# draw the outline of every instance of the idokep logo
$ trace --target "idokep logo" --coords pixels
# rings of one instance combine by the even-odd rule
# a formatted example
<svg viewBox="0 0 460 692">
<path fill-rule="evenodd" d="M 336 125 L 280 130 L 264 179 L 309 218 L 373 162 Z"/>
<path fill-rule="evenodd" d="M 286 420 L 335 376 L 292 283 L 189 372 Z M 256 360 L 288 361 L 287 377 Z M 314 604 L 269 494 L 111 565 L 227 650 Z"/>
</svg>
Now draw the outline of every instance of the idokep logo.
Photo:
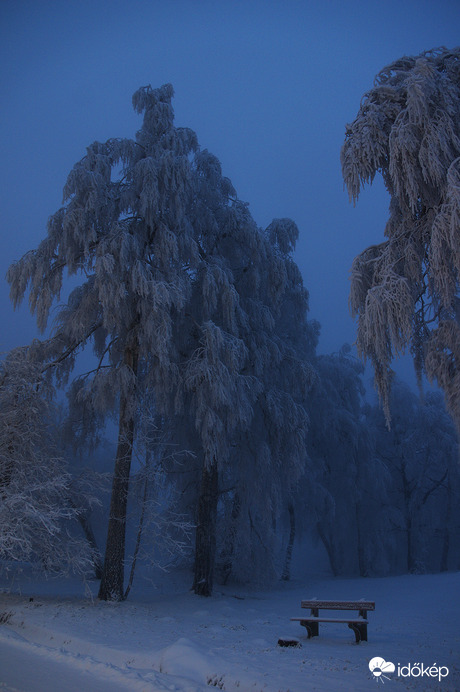
<svg viewBox="0 0 460 692">
<path fill-rule="evenodd" d="M 384 659 L 380 657 L 375 657 L 370 660 L 369 664 L 369 668 L 373 675 L 376 682 L 380 682 L 384 683 L 384 679 L 391 680 L 386 673 L 394 673 L 396 669 L 395 664 L 391 662 L 388 662 Z"/>
<path fill-rule="evenodd" d="M 436 678 L 440 681 L 449 675 L 449 670 L 447 666 L 439 666 L 435 663 L 428 666 L 422 663 L 402 665 L 398 662 L 397 669 L 394 663 L 387 661 L 380 657 L 374 657 L 369 662 L 369 668 L 373 675 L 376 682 L 383 682 L 392 678 L 387 675 L 397 672 L 397 676 L 405 678 L 410 677 L 419 678 L 427 677 Z"/>
<path fill-rule="evenodd" d="M 435 663 L 426 667 L 423 663 L 417 663 L 413 664 L 409 663 L 406 665 L 402 665 L 398 663 L 398 676 L 405 677 L 415 677 L 413 678 L 426 677 L 437 678 L 439 682 L 450 674 L 447 666 L 439 666 Z"/>
</svg>

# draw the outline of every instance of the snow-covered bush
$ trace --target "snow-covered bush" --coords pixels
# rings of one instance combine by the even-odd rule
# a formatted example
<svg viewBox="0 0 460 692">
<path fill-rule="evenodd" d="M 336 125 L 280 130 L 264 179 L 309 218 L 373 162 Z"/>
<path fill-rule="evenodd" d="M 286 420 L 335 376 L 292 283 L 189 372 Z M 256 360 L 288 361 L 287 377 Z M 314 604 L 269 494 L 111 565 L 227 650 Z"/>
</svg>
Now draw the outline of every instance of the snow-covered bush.
<svg viewBox="0 0 460 692">
<path fill-rule="evenodd" d="M 66 571 L 85 572 L 91 570 L 91 558 L 86 541 L 77 539 L 71 529 L 71 520 L 76 519 L 80 510 L 72 500 L 72 479 L 66 468 L 63 458 L 59 456 L 52 433 L 52 411 L 48 391 L 39 366 L 30 356 L 29 349 L 19 348 L 10 352 L 1 364 L 0 377 L 0 567 L 6 568 L 13 562 L 27 561 L 48 572 L 62 572 Z"/>
</svg>

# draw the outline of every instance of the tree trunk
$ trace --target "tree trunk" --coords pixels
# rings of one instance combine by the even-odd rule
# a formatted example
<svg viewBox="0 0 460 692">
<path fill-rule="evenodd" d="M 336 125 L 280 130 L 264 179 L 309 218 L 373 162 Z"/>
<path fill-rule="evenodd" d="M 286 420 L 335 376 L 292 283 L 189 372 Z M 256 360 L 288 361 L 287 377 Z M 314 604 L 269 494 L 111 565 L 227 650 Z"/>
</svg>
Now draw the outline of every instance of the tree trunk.
<svg viewBox="0 0 460 692">
<path fill-rule="evenodd" d="M 89 511 L 82 510 L 77 512 L 77 517 L 90 548 L 94 571 L 96 579 L 102 579 L 103 567 L 101 553 L 98 547 L 94 532 L 91 523 L 89 516 Z M 76 508 L 75 504 L 70 497 L 69 501 L 72 507 Z"/>
<path fill-rule="evenodd" d="M 216 544 L 216 529 L 218 494 L 218 472 L 216 463 L 214 459 L 210 468 L 204 463 L 202 474 L 200 494 L 198 504 L 198 512 L 196 534 L 195 557 L 195 568 L 193 590 L 197 595 L 208 596 L 212 594 Z"/>
<path fill-rule="evenodd" d="M 233 568 L 234 553 L 237 530 L 237 522 L 240 514 L 241 504 L 238 492 L 235 492 L 232 505 L 231 518 L 231 523 L 226 542 L 223 550 L 221 554 L 222 562 L 222 582 L 225 586 L 230 576 Z"/>
<path fill-rule="evenodd" d="M 295 537 L 296 530 L 294 506 L 291 501 L 288 506 L 289 517 L 290 521 L 290 532 L 288 544 L 286 552 L 285 561 L 282 576 L 282 580 L 289 581 L 290 579 L 290 569 L 292 557 L 293 548 Z"/>
<path fill-rule="evenodd" d="M 125 601 L 128 596 L 133 583 L 136 565 L 140 547 L 144 523 L 148 493 L 149 479 L 149 451 L 146 454 L 146 462 L 144 487 L 141 512 L 138 529 L 135 547 L 133 555 L 130 573 L 127 587 L 123 597 Z"/>
<path fill-rule="evenodd" d="M 130 392 L 121 396 L 120 404 L 118 442 L 112 488 L 110 512 L 104 563 L 102 577 L 98 597 L 103 600 L 120 601 L 124 599 L 124 571 L 125 549 L 126 518 L 130 470 L 134 438 L 135 392 L 135 384 Z M 123 361 L 131 368 L 135 377 L 137 373 L 137 352 L 131 348 L 126 348 Z"/>
<path fill-rule="evenodd" d="M 14 465 L 13 460 L 15 455 L 13 445 L 7 445 L 7 451 L 6 460 L 3 465 L 2 472 L 0 476 L 0 490 L 9 486 L 11 481 L 11 477 L 13 472 L 13 467 Z M 4 495 L 2 495 L 3 500 Z"/>
<path fill-rule="evenodd" d="M 362 578 L 368 576 L 368 567 L 366 558 L 366 554 L 362 532 L 362 515 L 361 508 L 358 503 L 355 503 L 356 524 L 357 530 L 357 547 L 358 559 L 359 573 Z"/>
<path fill-rule="evenodd" d="M 414 491 L 407 477 L 405 464 L 403 466 L 401 471 L 402 477 L 402 485 L 404 501 L 406 538 L 406 555 L 407 569 L 408 573 L 415 573 L 416 569 L 416 558 L 414 542 L 413 517 L 416 515 L 412 508 L 415 506 L 415 510 L 419 509 L 419 504 L 417 504 L 413 501 Z"/>
<path fill-rule="evenodd" d="M 409 515 L 406 520 L 407 547 L 407 567 L 408 573 L 415 573 L 416 569 L 416 562 L 414 552 L 413 531 L 412 520 Z"/>
<path fill-rule="evenodd" d="M 339 576 L 340 572 L 337 558 L 335 549 L 333 543 L 333 536 L 328 536 L 327 532 L 322 525 L 321 522 L 317 522 L 317 528 L 318 534 L 327 552 L 332 572 L 334 576 Z"/>
<path fill-rule="evenodd" d="M 450 483 L 450 478 L 448 475 L 447 480 L 447 501 L 446 514 L 443 532 L 443 539 L 440 569 L 442 573 L 448 570 L 450 543 L 450 524 L 452 508 L 452 489 Z"/>
</svg>

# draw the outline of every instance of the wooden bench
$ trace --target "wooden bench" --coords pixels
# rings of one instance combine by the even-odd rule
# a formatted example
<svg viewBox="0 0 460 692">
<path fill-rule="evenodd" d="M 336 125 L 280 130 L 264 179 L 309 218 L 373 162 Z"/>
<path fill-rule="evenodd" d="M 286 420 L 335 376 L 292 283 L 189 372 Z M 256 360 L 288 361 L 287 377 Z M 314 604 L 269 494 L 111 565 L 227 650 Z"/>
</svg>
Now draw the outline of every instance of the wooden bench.
<svg viewBox="0 0 460 692">
<path fill-rule="evenodd" d="M 314 599 L 315 600 L 301 600 L 301 608 L 310 608 L 310 616 L 299 617 L 291 618 L 291 621 L 299 621 L 301 625 L 307 629 L 308 634 L 308 638 L 319 636 L 319 623 L 345 623 L 355 632 L 356 644 L 363 640 L 367 642 L 367 611 L 371 611 L 375 610 L 375 602 L 361 600 L 359 601 L 322 601 Z M 358 616 L 344 618 L 326 617 L 319 616 L 319 609 L 330 611 L 358 611 Z"/>
</svg>

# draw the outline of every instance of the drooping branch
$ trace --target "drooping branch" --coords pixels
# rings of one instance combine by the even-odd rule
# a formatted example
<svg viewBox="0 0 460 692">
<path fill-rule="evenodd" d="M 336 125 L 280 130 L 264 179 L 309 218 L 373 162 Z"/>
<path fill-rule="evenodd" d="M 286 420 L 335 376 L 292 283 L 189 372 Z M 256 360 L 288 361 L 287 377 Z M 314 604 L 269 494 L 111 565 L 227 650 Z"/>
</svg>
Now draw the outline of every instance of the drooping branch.
<svg viewBox="0 0 460 692">
<path fill-rule="evenodd" d="M 445 377 L 443 360 L 434 354 L 440 350 L 440 321 L 455 321 L 455 305 L 459 295 L 460 259 L 460 75 L 460 49 L 450 50 L 442 48 L 409 58 L 404 58 L 383 69 L 376 77 L 375 86 L 364 97 L 356 119 L 347 128 L 341 155 L 343 176 L 352 200 L 356 201 L 362 188 L 380 172 L 391 198 L 390 216 L 385 229 L 385 244 L 368 248 L 353 262 L 350 301 L 352 312 L 358 319 L 358 348 L 362 356 L 370 358 L 374 366 L 376 383 L 389 421 L 388 399 L 392 374 L 390 365 L 394 356 L 412 349 L 419 378 L 423 369 L 443 387 L 451 414 L 460 426 L 460 398 L 459 377 Z M 422 311 L 417 307 L 422 300 Z"/>
</svg>

